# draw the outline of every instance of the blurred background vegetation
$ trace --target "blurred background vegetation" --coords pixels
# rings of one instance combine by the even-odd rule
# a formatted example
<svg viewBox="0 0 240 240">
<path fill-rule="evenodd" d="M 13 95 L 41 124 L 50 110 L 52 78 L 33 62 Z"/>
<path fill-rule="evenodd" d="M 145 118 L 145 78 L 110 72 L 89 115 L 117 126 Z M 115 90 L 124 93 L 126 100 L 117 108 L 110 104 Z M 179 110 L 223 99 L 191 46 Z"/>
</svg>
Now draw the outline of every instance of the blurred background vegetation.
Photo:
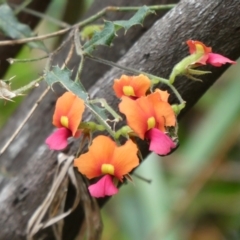
<svg viewBox="0 0 240 240">
<path fill-rule="evenodd" d="M 150 184 L 133 176 L 135 185 L 129 184 L 121 188 L 120 193 L 112 198 L 106 205 L 102 211 L 104 227 L 102 240 L 226 240 L 240 240 L 240 234 L 240 143 L 240 104 L 239 97 L 240 89 L 239 68 L 237 64 L 230 68 L 204 96 L 188 114 L 182 119 L 179 127 L 180 131 L 180 146 L 178 150 L 168 157 L 161 158 L 152 154 L 135 172 L 144 178 L 152 180 Z M 12 82 L 12 88 L 15 89 L 38 77 L 44 67 L 44 61 L 32 63 L 30 68 L 23 64 L 15 64 L 10 67 L 4 79 L 16 76 Z M 60 0 L 54 0 L 48 12 L 51 16 L 71 23 L 71 19 L 67 20 L 69 16 L 65 12 L 68 1 Z M 25 96 L 19 98 L 14 102 L 0 101 L 0 126 L 1 128 Z M 56 25 L 43 21 L 38 27 L 36 31 L 40 34 L 53 31 L 57 29 Z M 18 58 L 25 58 L 41 56 L 37 50 L 30 50 L 25 46 L 19 54 Z M 84 0 L 78 10 L 84 12 L 90 5 L 92 1 Z M 49 47 L 54 46 L 56 40 L 45 41 Z"/>
</svg>

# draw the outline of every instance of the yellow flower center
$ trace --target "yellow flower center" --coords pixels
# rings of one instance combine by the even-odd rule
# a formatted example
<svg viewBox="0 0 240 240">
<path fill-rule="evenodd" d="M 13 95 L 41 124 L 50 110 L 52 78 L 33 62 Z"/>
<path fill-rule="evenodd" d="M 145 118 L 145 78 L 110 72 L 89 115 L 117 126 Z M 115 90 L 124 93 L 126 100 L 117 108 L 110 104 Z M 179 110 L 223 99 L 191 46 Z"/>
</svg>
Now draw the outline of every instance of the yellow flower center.
<svg viewBox="0 0 240 240">
<path fill-rule="evenodd" d="M 114 166 L 110 164 L 102 164 L 101 170 L 102 174 L 107 174 L 114 175 Z"/>
<path fill-rule="evenodd" d="M 132 86 L 124 86 L 123 89 L 124 94 L 127 96 L 135 96 L 135 94 L 134 90 Z"/>
<path fill-rule="evenodd" d="M 148 129 L 148 130 L 154 128 L 156 124 L 156 121 L 154 117 L 150 117 L 150 119 L 149 117 L 147 121 Z"/>
<path fill-rule="evenodd" d="M 196 52 L 199 53 L 205 53 L 204 47 L 200 44 L 196 44 Z"/>
<path fill-rule="evenodd" d="M 68 128 L 69 122 L 68 117 L 66 116 L 61 116 L 60 121 L 62 126 L 66 127 L 67 128 Z"/>
</svg>

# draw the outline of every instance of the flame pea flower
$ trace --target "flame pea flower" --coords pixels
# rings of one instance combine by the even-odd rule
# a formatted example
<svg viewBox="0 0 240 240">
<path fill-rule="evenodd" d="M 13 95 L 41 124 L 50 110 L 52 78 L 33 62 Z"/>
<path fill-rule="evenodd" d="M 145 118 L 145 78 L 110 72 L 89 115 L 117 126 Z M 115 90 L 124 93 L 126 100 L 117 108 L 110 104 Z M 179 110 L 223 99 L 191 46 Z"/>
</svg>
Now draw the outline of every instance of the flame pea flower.
<svg viewBox="0 0 240 240">
<path fill-rule="evenodd" d="M 128 124 L 131 128 L 141 139 L 145 139 L 145 138 L 150 140 L 150 145 L 149 150 L 153 151 L 160 155 L 165 155 L 169 153 L 171 149 L 176 147 L 176 145 L 169 136 L 165 134 L 166 130 L 165 127 L 175 126 L 176 122 L 176 118 L 173 110 L 168 102 L 167 102 L 169 94 L 165 91 L 158 90 L 153 93 L 148 95 L 145 97 L 141 97 L 135 100 L 135 101 L 131 99 L 126 97 L 122 97 L 122 101 L 119 105 L 119 109 L 126 117 Z"/>
<path fill-rule="evenodd" d="M 190 54 L 201 53 L 202 51 L 203 55 L 196 63 L 197 64 L 203 65 L 210 64 L 216 67 L 219 67 L 226 63 L 235 64 L 236 62 L 229 59 L 219 54 L 213 53 L 212 54 L 212 49 L 213 48 L 205 46 L 202 42 L 199 41 L 189 40 L 188 39 L 187 44 L 189 48 Z"/>
<path fill-rule="evenodd" d="M 67 92 L 57 99 L 55 110 L 53 117 L 53 123 L 58 129 L 47 138 L 45 142 L 49 147 L 51 149 L 56 150 L 60 150 L 65 148 L 68 144 L 67 139 L 70 137 L 79 137 L 81 133 L 78 129 L 79 125 L 81 121 L 83 112 L 85 108 L 84 101 L 72 93 L 71 92 Z"/>
<path fill-rule="evenodd" d="M 120 79 L 115 79 L 114 81 L 113 88 L 117 97 L 120 98 L 123 96 L 127 96 L 135 99 L 136 98 L 143 96 L 145 96 L 147 91 L 150 87 L 151 83 L 150 79 L 146 76 L 142 74 L 138 75 L 140 76 L 130 76 L 122 75 Z"/>
<path fill-rule="evenodd" d="M 134 169 L 135 167 L 139 165 L 139 160 L 137 156 L 138 149 L 136 145 L 129 139 L 125 144 L 121 146 L 117 146 L 115 142 L 106 136 L 97 136 L 93 141 L 91 146 L 89 147 L 89 151 L 74 160 L 74 166 L 78 168 L 78 171 L 87 176 L 87 178 L 91 179 L 96 177 L 103 176 L 98 182 L 88 187 L 90 194 L 94 197 L 101 197 L 108 196 L 116 194 L 118 191 L 112 180 L 117 180 L 122 181 L 124 176 Z"/>
</svg>

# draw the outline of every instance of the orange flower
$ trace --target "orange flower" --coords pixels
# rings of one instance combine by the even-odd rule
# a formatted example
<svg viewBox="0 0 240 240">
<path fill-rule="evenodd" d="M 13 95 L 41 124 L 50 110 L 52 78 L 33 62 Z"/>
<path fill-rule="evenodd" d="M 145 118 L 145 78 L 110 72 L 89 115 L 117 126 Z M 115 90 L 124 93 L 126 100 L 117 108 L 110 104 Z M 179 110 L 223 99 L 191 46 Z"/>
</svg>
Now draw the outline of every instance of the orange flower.
<svg viewBox="0 0 240 240">
<path fill-rule="evenodd" d="M 186 42 L 189 47 L 189 51 L 191 55 L 192 54 L 196 52 L 201 52 L 205 54 L 211 53 L 212 52 L 212 48 L 210 47 L 205 46 L 202 42 L 199 41 L 189 40 Z"/>
<path fill-rule="evenodd" d="M 56 105 L 55 111 L 53 117 L 53 125 L 54 125 L 58 128 L 62 127 L 67 128 L 71 131 L 73 137 L 76 133 L 79 125 L 81 121 L 83 112 L 85 107 L 84 105 L 84 101 L 72 93 L 70 92 L 66 92 L 57 100 Z"/>
<path fill-rule="evenodd" d="M 80 155 L 80 157 L 75 159 L 74 164 L 82 174 L 86 175 L 90 179 L 106 174 L 109 174 L 117 178 L 122 181 L 123 176 L 127 174 L 134 168 L 139 165 L 139 161 L 137 155 L 138 148 L 130 139 L 122 146 L 118 147 L 115 142 L 108 137 L 104 136 L 97 136 L 93 141 L 87 153 Z"/>
<path fill-rule="evenodd" d="M 165 126 L 166 127 L 175 126 L 176 122 L 176 118 L 174 112 L 171 107 L 171 105 L 167 102 L 169 94 L 163 91 L 158 90 L 153 93 L 145 97 L 141 97 L 136 100 L 135 101 L 131 99 L 126 97 L 122 97 L 122 101 L 119 105 L 120 111 L 126 116 L 128 125 L 132 128 L 135 133 L 142 139 L 150 139 L 150 150 L 162 155 L 168 154 L 171 149 L 175 147 L 175 143 L 165 134 L 166 130 Z M 164 146 L 158 145 L 163 144 Z"/>
<path fill-rule="evenodd" d="M 65 148 L 67 145 L 67 139 L 72 136 L 77 138 L 80 134 L 80 130 L 79 132 L 78 128 L 81 121 L 83 112 L 85 108 L 83 100 L 77 97 L 77 96 L 70 92 L 67 92 L 57 99 L 55 110 L 53 117 L 53 125 L 55 125 L 58 129 L 46 139 L 46 143 L 47 143 L 50 149 L 59 150 Z"/>
<path fill-rule="evenodd" d="M 151 83 L 150 79 L 142 74 L 138 75 L 140 76 L 130 76 L 122 75 L 120 79 L 115 79 L 114 82 L 113 88 L 117 97 L 121 98 L 122 96 L 126 96 L 136 98 L 143 96 L 145 96 L 145 95 L 147 91 L 150 87 Z"/>
<path fill-rule="evenodd" d="M 132 169 L 139 165 L 139 160 L 137 156 L 138 149 L 136 145 L 129 139 L 123 146 L 118 147 L 115 142 L 108 137 L 104 136 L 97 136 L 93 141 L 87 153 L 80 155 L 80 157 L 75 159 L 74 166 L 78 168 L 78 171 L 85 175 L 90 179 L 104 175 L 106 175 L 97 182 L 89 187 L 90 194 L 95 197 L 103 197 L 107 195 L 111 195 L 116 194 L 118 190 L 113 183 L 113 177 L 117 178 L 118 180 L 122 181 L 123 177 L 129 173 Z"/>
<path fill-rule="evenodd" d="M 196 53 L 201 55 L 202 52 L 202 54 L 201 58 L 194 63 L 197 64 L 203 65 L 207 64 L 210 64 L 214 66 L 219 67 L 223 65 L 221 64 L 230 63 L 232 64 L 237 63 L 219 54 L 213 53 L 212 54 L 212 49 L 213 48 L 205 46 L 202 42 L 199 41 L 189 40 L 188 39 L 187 44 L 189 47 L 190 54 L 196 54 Z"/>
<path fill-rule="evenodd" d="M 156 128 L 162 131 L 165 131 L 165 126 L 175 126 L 176 118 L 170 104 L 162 100 L 161 95 L 159 91 L 155 91 L 155 92 L 145 97 L 139 98 L 135 101 L 126 97 L 122 97 L 122 101 L 119 105 L 119 108 L 122 113 L 126 115 L 127 120 L 128 124 L 141 139 L 144 139 L 145 134 L 148 130 L 152 128 Z M 162 98 L 166 101 L 166 96 Z"/>
</svg>

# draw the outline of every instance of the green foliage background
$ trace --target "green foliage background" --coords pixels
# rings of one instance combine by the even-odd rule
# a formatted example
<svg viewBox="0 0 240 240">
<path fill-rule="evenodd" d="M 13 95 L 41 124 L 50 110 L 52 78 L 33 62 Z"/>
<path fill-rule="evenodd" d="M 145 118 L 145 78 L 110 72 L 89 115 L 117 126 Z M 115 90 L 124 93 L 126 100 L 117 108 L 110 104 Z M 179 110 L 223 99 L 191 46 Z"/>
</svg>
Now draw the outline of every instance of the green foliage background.
<svg viewBox="0 0 240 240">
<path fill-rule="evenodd" d="M 230 68 L 185 117 L 180 124 L 180 146 L 178 150 L 168 157 L 161 158 L 152 154 L 139 168 L 136 173 L 152 181 L 151 185 L 133 176 L 135 185 L 129 184 L 121 188 L 120 193 L 111 199 L 102 212 L 104 224 L 103 240 L 110 240 L 219 240 L 223 239 L 240 240 L 239 228 L 240 216 L 240 133 L 240 105 L 239 96 L 240 82 L 238 65 Z M 30 68 L 27 64 L 15 64 L 10 67 L 4 79 L 16 76 L 12 83 L 12 89 L 17 88 L 38 77 L 44 65 L 44 61 L 32 63 Z M 0 101 L 0 126 L 2 127 L 24 97 L 20 97 L 14 102 L 8 102 Z M 61 0 L 55 0 L 48 11 L 51 16 L 58 18 L 63 16 L 67 1 Z M 37 33 L 50 32 L 56 30 L 56 26 L 43 21 L 38 28 Z M 40 56 L 40 52 L 24 47 L 18 57 L 23 58 L 29 57 L 29 52 L 32 57 Z M 56 40 L 45 41 L 48 46 L 53 46 Z M 85 7 L 89 6 L 91 1 L 85 0 Z"/>
</svg>

